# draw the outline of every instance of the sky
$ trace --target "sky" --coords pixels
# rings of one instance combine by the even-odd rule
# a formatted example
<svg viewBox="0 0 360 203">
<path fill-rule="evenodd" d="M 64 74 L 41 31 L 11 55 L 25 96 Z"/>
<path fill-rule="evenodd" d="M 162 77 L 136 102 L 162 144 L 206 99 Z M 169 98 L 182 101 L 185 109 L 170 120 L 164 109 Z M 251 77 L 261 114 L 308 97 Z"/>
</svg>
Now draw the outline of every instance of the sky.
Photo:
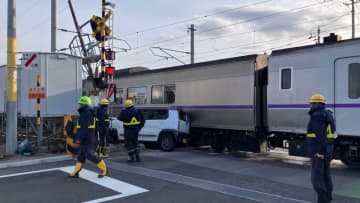
<svg viewBox="0 0 360 203">
<path fill-rule="evenodd" d="M 113 10 L 113 35 L 117 40 L 113 40 L 113 47 L 116 52 L 115 69 L 121 69 L 139 66 L 153 69 L 176 66 L 190 63 L 190 55 L 184 52 L 190 52 L 190 36 L 188 29 L 192 23 L 195 27 L 195 62 L 200 62 L 239 56 L 262 53 L 269 53 L 273 50 L 307 45 L 316 43 L 317 31 L 319 26 L 321 38 L 335 32 L 344 39 L 351 39 L 351 6 L 345 4 L 351 0 L 303 0 L 299 1 L 287 0 L 183 0 L 179 1 L 171 0 L 107 0 L 117 5 Z M 50 6 L 51 0 L 16 0 L 17 52 L 50 52 Z M 101 0 L 72 0 L 78 21 L 81 25 L 90 19 L 92 15 L 101 15 Z M 0 0 L 0 65 L 6 64 L 7 4 L 8 0 Z M 58 28 L 72 31 L 76 31 L 71 15 L 67 0 L 58 0 Z M 68 47 L 75 34 L 71 32 L 58 31 L 57 49 L 65 53 L 70 53 Z M 158 57 L 167 55 L 156 47 L 175 50 L 168 52 L 178 60 L 169 57 Z M 90 24 L 81 29 L 83 33 L 91 33 Z M 356 11 L 356 23 L 360 23 L 358 14 Z M 360 8 L 360 3 L 356 8 Z"/>
</svg>

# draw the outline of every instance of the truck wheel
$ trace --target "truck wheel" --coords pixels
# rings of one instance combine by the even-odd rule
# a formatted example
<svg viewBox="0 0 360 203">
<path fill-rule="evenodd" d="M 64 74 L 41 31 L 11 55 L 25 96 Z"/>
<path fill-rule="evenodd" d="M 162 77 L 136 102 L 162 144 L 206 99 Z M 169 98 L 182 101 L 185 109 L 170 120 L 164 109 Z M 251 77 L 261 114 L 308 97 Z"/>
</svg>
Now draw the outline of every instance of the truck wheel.
<svg viewBox="0 0 360 203">
<path fill-rule="evenodd" d="M 174 150 L 174 149 L 176 145 L 176 143 L 172 134 L 163 134 L 160 138 L 159 142 L 161 150 L 164 151 L 168 152 Z"/>
<path fill-rule="evenodd" d="M 211 146 L 214 151 L 214 152 L 219 153 L 223 153 L 225 148 L 224 138 L 221 136 L 215 136 L 213 139 L 213 144 L 212 142 Z"/>
<path fill-rule="evenodd" d="M 345 146 L 341 148 L 341 161 L 350 168 L 354 168 L 356 169 L 360 168 L 360 159 L 359 157 L 351 156 L 350 148 L 349 146 Z"/>
</svg>

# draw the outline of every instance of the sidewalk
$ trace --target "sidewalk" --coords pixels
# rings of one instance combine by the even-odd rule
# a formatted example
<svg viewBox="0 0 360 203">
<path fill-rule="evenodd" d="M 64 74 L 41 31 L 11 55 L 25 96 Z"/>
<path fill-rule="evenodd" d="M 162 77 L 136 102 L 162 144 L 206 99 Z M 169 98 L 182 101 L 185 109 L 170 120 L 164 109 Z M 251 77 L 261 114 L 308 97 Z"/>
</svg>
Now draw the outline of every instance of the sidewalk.
<svg viewBox="0 0 360 203">
<path fill-rule="evenodd" d="M 1 157 L 0 160 L 0 169 L 8 168 L 13 167 L 25 166 L 39 164 L 46 163 L 50 163 L 63 161 L 72 160 L 73 158 L 65 153 L 37 153 L 32 156 L 26 156 L 18 154 L 17 154 L 10 156 Z M 109 154 L 110 153 L 117 152 L 123 152 L 124 148 L 122 144 L 118 144 L 120 145 L 110 145 L 108 149 Z"/>
</svg>

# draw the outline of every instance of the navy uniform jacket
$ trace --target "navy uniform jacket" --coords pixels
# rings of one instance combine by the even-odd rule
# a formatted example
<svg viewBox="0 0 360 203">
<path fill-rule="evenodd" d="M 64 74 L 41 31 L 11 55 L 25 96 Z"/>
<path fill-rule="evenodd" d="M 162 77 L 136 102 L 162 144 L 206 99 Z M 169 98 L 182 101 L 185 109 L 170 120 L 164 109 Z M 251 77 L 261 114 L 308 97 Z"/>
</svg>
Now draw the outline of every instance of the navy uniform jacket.
<svg viewBox="0 0 360 203">
<path fill-rule="evenodd" d="M 310 157 L 314 157 L 314 154 L 318 153 L 324 155 L 328 157 L 332 157 L 334 140 L 333 138 L 331 139 L 327 138 L 327 134 L 335 132 L 335 127 L 334 120 L 330 112 L 326 110 L 324 106 L 321 106 L 315 109 L 309 110 L 310 120 L 307 127 L 307 134 L 315 134 L 315 137 L 307 138 L 308 142 L 308 152 Z M 327 129 L 330 124 L 331 132 L 327 132 Z"/>
<path fill-rule="evenodd" d="M 80 116 L 77 123 L 77 136 L 75 137 L 75 141 L 80 141 L 80 145 L 92 145 L 94 142 L 94 136 L 95 124 L 94 113 L 91 107 L 86 106 L 82 106 L 82 107 L 78 109 Z"/>
<path fill-rule="evenodd" d="M 97 124 L 97 127 L 102 127 L 102 128 L 110 126 L 109 125 L 109 117 L 108 115 L 106 106 L 105 106 L 102 105 L 97 108 L 96 116 L 97 118 L 96 126 Z"/>
<path fill-rule="evenodd" d="M 145 122 L 145 121 L 141 113 L 136 108 L 132 106 L 132 107 L 127 108 L 121 112 L 119 116 L 118 117 L 119 120 L 123 122 L 123 127 L 126 128 L 139 129 L 139 130 L 144 126 Z"/>
</svg>

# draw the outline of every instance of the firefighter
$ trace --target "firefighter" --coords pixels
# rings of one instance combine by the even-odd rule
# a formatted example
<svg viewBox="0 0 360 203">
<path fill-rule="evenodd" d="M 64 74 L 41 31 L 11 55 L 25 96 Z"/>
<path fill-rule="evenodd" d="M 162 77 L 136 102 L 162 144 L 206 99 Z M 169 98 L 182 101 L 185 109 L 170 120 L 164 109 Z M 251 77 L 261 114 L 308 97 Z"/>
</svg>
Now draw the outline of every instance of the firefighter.
<svg viewBox="0 0 360 203">
<path fill-rule="evenodd" d="M 125 147 L 127 148 L 128 154 L 128 162 L 140 162 L 141 160 L 139 154 L 140 154 L 140 150 L 138 146 L 138 138 L 139 132 L 144 125 L 145 121 L 140 111 L 137 110 L 133 105 L 133 101 L 129 99 L 125 101 L 125 110 L 122 111 L 118 117 L 119 120 L 123 122 L 124 132 L 124 137 Z"/>
<path fill-rule="evenodd" d="M 309 155 L 311 159 L 311 179 L 313 187 L 318 197 L 317 203 L 326 203 L 332 201 L 332 195 L 333 187 L 330 170 L 330 163 L 333 156 L 335 133 L 336 129 L 335 128 L 334 119 L 330 111 L 325 109 L 325 97 L 319 94 L 314 94 L 310 99 L 311 108 L 309 112 L 310 118 L 307 128 L 307 137 L 308 149 Z"/>
<path fill-rule="evenodd" d="M 96 117 L 97 123 L 96 121 L 97 137 L 98 141 L 96 149 L 96 153 L 99 158 L 106 158 L 110 155 L 106 154 L 105 147 L 107 141 L 108 129 L 110 122 L 107 110 L 109 103 L 109 102 L 106 98 L 102 98 L 104 99 L 101 99 L 99 107 L 97 109 L 96 113 Z"/>
<path fill-rule="evenodd" d="M 73 172 L 68 175 L 72 178 L 79 178 L 79 173 L 83 167 L 86 159 L 87 159 L 95 163 L 100 170 L 98 177 L 101 178 L 107 175 L 108 171 L 105 162 L 94 155 L 93 146 L 94 143 L 95 119 L 94 113 L 91 107 L 91 99 L 87 96 L 82 96 L 78 101 L 79 106 L 78 110 L 79 114 L 79 118 L 77 124 L 77 133 L 74 139 L 74 142 L 80 144 L 80 147 L 78 152 L 77 161 Z"/>
</svg>

